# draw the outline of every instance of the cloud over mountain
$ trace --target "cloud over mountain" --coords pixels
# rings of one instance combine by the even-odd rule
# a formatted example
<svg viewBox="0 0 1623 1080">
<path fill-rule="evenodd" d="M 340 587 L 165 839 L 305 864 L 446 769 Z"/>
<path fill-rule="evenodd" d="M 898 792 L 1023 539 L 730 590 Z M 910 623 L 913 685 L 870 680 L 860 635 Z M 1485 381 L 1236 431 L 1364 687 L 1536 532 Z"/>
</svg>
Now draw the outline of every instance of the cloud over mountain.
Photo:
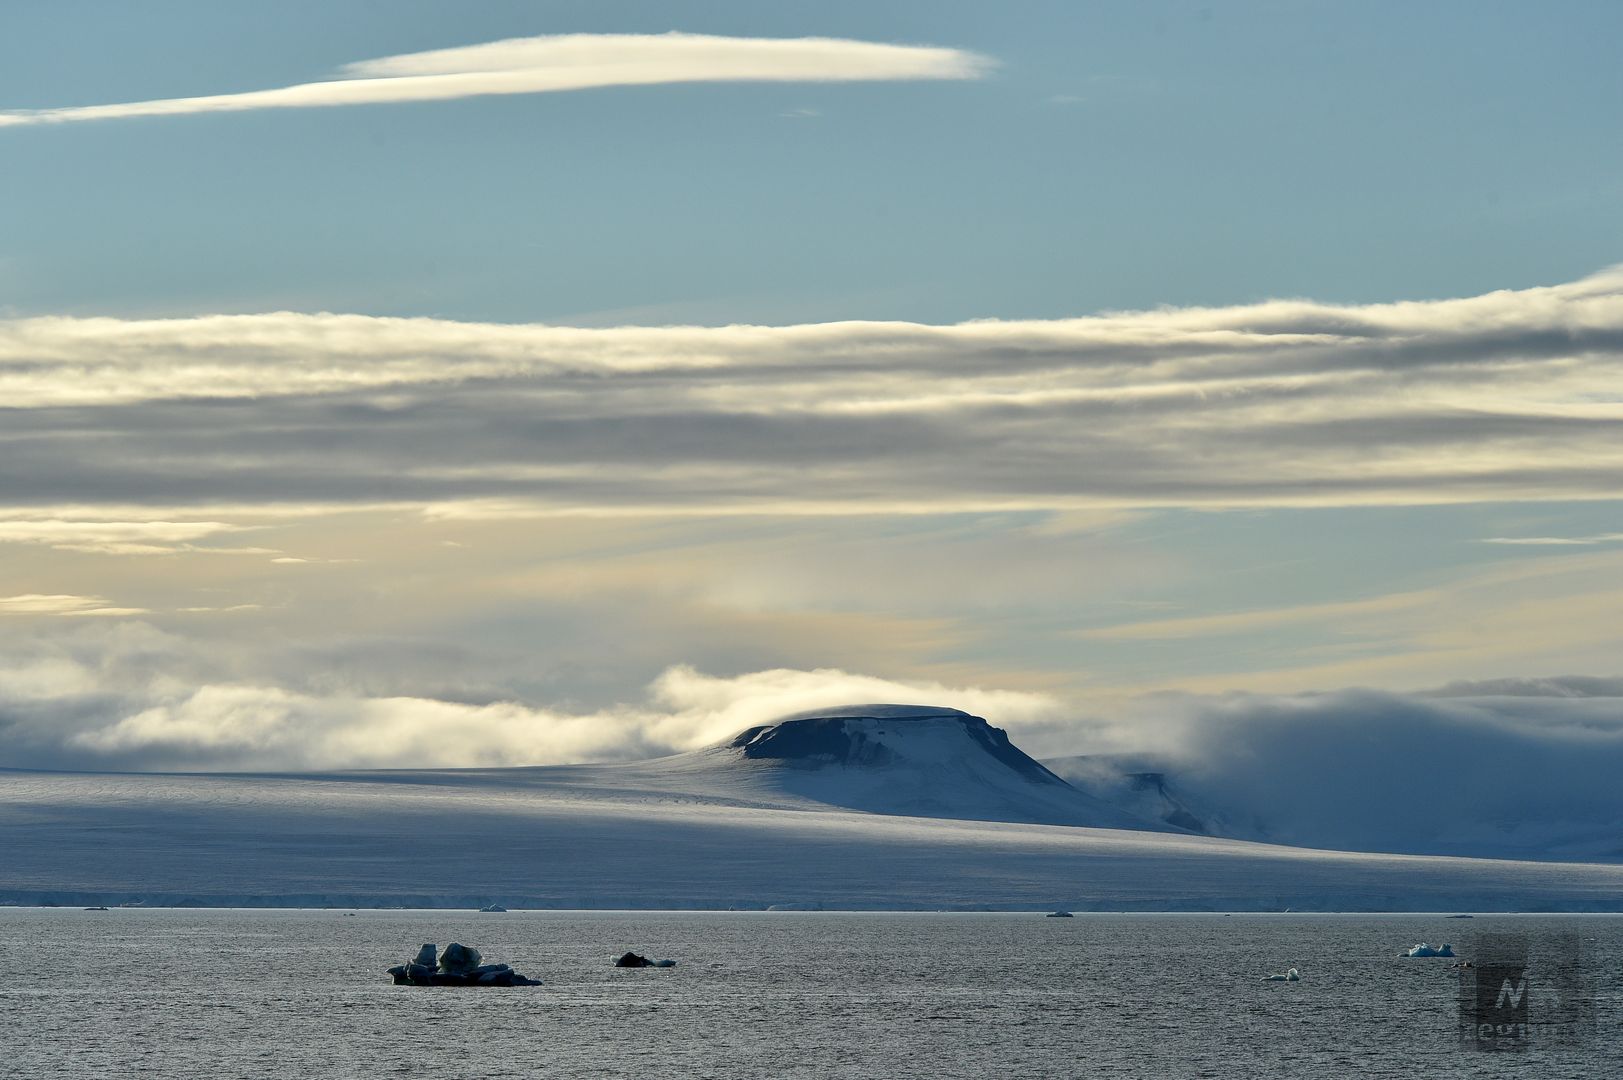
<svg viewBox="0 0 1623 1080">
<path fill-rule="evenodd" d="M 1314 694 L 1151 694 L 1094 709 L 1085 697 L 874 677 L 845 671 L 774 669 L 723 677 L 676 664 L 634 696 L 600 707 L 515 700 L 463 700 L 312 685 L 241 667 L 241 661 L 144 624 L 95 619 L 40 635 L 0 657 L 0 765 L 35 768 L 275 771 L 391 767 L 483 767 L 645 759 L 711 746 L 790 714 L 889 696 L 983 715 L 1084 790 L 1134 813 L 1154 813 L 1141 776 L 1203 831 L 1244 839 L 1357 850 L 1529 857 L 1619 858 L 1623 807 L 1614 779 L 1623 764 L 1623 681 L 1602 677 L 1502 679 L 1407 694 L 1357 689 Z M 94 612 L 97 597 L 19 596 L 0 607 Z"/>
<path fill-rule="evenodd" d="M 1026 726 L 1051 724 L 1060 716 L 1057 700 L 1043 694 L 886 679 L 834 670 L 764 670 L 731 677 L 712 676 L 683 665 L 669 667 L 637 699 L 592 710 L 506 701 L 473 702 L 286 685 L 262 672 L 253 677 L 231 673 L 231 663 L 194 642 L 140 623 L 39 634 L 28 644 L 0 653 L 0 766 L 141 769 L 304 769 L 522 765 L 641 759 L 696 749 L 791 712 L 878 696 L 919 697 L 952 701 Z M 13 597 L 15 607 L 69 606 L 93 614 L 94 597 Z"/>
</svg>

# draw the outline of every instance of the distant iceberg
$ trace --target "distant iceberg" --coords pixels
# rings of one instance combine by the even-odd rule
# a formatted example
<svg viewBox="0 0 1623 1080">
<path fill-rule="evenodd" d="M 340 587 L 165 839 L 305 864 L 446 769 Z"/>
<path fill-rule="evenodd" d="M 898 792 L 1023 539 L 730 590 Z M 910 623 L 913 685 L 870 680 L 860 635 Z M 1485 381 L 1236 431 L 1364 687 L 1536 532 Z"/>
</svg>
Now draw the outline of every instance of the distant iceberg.
<svg viewBox="0 0 1623 1080">
<path fill-rule="evenodd" d="M 1450 944 L 1443 944 L 1437 947 L 1433 947 L 1426 943 L 1420 943 L 1413 946 L 1406 952 L 1399 955 L 1409 958 L 1444 957 L 1454 957 L 1455 955 Z"/>
<path fill-rule="evenodd" d="M 1273 974 L 1265 977 L 1263 981 L 1284 981 L 1291 982 L 1300 981 L 1300 976 L 1297 968 L 1292 967 L 1284 974 Z"/>
</svg>

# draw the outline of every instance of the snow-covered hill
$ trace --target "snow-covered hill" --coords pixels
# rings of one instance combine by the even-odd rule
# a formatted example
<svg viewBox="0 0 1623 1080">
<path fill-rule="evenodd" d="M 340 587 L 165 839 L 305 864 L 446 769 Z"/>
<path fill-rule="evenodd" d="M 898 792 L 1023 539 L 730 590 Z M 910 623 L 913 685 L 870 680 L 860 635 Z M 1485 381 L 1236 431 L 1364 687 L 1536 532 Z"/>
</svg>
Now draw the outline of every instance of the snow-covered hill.
<svg viewBox="0 0 1623 1080">
<path fill-rule="evenodd" d="M 954 709 L 904 705 L 855 705 L 802 713 L 744 731 L 722 747 L 699 753 L 716 768 L 716 787 L 751 778 L 764 790 L 832 806 L 886 814 L 1168 831 L 1163 821 L 1131 814 L 1076 789 L 1011 743 L 1006 733 L 980 718 Z"/>
<path fill-rule="evenodd" d="M 1181 833 L 1034 823 L 1041 818 L 1088 821 L 1101 807 L 1026 757 L 984 721 L 948 710 L 864 707 L 792 718 L 698 753 L 634 764 L 487 770 L 435 770 L 292 775 L 110 774 L 0 771 L 0 902 L 112 903 L 481 905 L 493 901 L 516 907 L 717 907 L 785 904 L 859 908 L 1072 907 L 1080 910 L 1623 909 L 1623 867 L 1340 853 L 1281 847 Z"/>
</svg>

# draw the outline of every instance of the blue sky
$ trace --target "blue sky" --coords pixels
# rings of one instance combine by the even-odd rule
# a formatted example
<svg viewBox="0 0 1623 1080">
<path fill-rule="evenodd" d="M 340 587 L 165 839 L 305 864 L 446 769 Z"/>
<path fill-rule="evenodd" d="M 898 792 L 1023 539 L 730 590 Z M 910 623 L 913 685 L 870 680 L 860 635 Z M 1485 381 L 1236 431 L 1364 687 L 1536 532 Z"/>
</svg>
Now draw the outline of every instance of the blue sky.
<svg viewBox="0 0 1623 1080">
<path fill-rule="evenodd" d="M 987 79 L 961 82 L 676 86 L 81 124 L 8 132 L 0 230 L 7 307 L 18 313 L 186 314 L 281 307 L 519 322 L 790 322 L 850 318 L 1054 317 L 1161 304 L 1225 304 L 1291 294 L 1344 302 L 1453 296 L 1571 280 L 1615 261 L 1623 234 L 1623 148 L 1614 132 L 1623 79 L 1609 55 L 1623 24 L 1616 4 L 1278 4 L 339 4 L 13 4 L 0 50 L 0 108 L 38 108 L 257 89 L 316 79 L 352 60 L 542 33 L 682 31 L 766 37 L 816 35 L 949 46 L 989 55 L 999 66 Z"/>
<path fill-rule="evenodd" d="M 1623 637 L 1623 140 L 1623 9 L 1614 4 L 1146 3 L 298 3 L 10 4 L 0 42 L 0 764 L 275 765 L 271 729 L 366 724 L 339 764 L 570 760 L 681 750 L 747 694 L 784 709 L 874 695 L 996 707 L 1062 752 L 1080 749 L 1082 720 L 1127 715 L 1166 695 L 1297 694 L 1367 686 L 1404 693 L 1469 680 L 1615 674 Z M 246 107 L 239 95 L 340 79 L 336 93 L 393 94 L 410 79 L 551 79 L 559 70 L 554 35 L 578 35 L 609 86 L 292 108 Z M 806 37 L 819 77 L 722 80 L 690 49 L 739 49 L 739 64 Z M 422 701 L 474 710 L 442 737 L 411 725 Z M 419 54 L 541 36 L 500 49 L 501 65 Z M 165 101 L 223 97 L 230 112 Z"/>
</svg>

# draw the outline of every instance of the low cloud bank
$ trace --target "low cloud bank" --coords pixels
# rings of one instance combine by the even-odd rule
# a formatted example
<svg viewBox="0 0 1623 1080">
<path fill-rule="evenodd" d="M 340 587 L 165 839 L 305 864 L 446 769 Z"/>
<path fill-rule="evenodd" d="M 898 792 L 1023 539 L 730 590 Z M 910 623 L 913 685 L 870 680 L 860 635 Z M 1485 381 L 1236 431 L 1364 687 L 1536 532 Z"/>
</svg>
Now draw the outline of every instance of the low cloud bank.
<svg viewBox="0 0 1623 1080">
<path fill-rule="evenodd" d="M 388 767 L 457 767 L 552 764 L 643 759 L 696 749 L 791 712 L 857 701 L 943 702 L 1017 726 L 1052 726 L 1062 714 L 1058 702 L 1044 695 L 889 680 L 832 670 L 767 670 L 724 679 L 683 666 L 671 667 L 649 686 L 642 701 L 582 713 L 504 701 L 479 705 L 420 697 L 322 694 L 258 682 L 220 682 L 178 639 L 135 623 L 56 637 L 0 659 L 0 767 L 165 770 L 297 770 Z"/>
<path fill-rule="evenodd" d="M 1218 834 L 1318 847 L 1426 853 L 1623 858 L 1623 677 L 1508 678 L 1406 694 L 1358 690 L 1292 695 L 1150 695 L 1127 703 L 1114 715 L 1088 717 L 1054 695 L 879 678 L 845 671 L 776 669 L 724 677 L 677 665 L 666 670 L 634 701 L 590 710 L 506 701 L 474 702 L 297 686 L 211 658 L 200 644 L 134 621 L 91 620 L 10 643 L 0 654 L 0 765 L 31 768 L 248 771 L 529 765 L 642 759 L 695 749 L 792 712 L 828 705 L 884 701 L 953 706 L 986 717 L 1066 775 L 1138 813 L 1159 813 L 1161 795 L 1130 780 L 1143 772 L 1159 773 L 1169 798 Z M 17 604 L 90 604 L 94 598 L 24 597 Z"/>
<path fill-rule="evenodd" d="M 0 766 L 68 769 L 248 771 L 505 766 L 644 759 L 696 749 L 791 712 L 838 704 L 889 701 L 952 706 L 986 717 L 1080 785 L 1141 815 L 1184 811 L 1214 834 L 1323 848 L 1518 857 L 1623 859 L 1623 678 L 1577 677 L 1493 680 L 1410 694 L 1354 690 L 1302 695 L 1153 695 L 1137 699 L 1112 716 L 1081 718 L 1072 704 L 1046 694 L 885 679 L 837 670 L 776 669 L 724 677 L 677 665 L 662 672 L 636 701 L 589 710 L 501 701 L 474 703 L 430 697 L 322 690 L 230 673 L 188 641 L 137 622 L 76 621 L 76 626 L 9 647 L 0 657 Z M 17 603 L 90 604 L 91 598 L 25 597 Z M 1132 778 L 1159 773 L 1160 790 Z"/>
<path fill-rule="evenodd" d="M 1095 746 L 1116 751 L 1105 759 L 1121 772 L 1160 772 L 1173 796 L 1219 834 L 1319 847 L 1433 853 L 1554 855 L 1623 859 L 1623 679 L 1573 676 L 1454 684 L 1441 690 L 1414 694 L 1350 691 L 1305 695 L 1159 696 L 1141 701 L 1134 714 L 1095 732 Z M 1062 773 L 1098 780 L 1097 760 L 1061 765 Z"/>
</svg>

